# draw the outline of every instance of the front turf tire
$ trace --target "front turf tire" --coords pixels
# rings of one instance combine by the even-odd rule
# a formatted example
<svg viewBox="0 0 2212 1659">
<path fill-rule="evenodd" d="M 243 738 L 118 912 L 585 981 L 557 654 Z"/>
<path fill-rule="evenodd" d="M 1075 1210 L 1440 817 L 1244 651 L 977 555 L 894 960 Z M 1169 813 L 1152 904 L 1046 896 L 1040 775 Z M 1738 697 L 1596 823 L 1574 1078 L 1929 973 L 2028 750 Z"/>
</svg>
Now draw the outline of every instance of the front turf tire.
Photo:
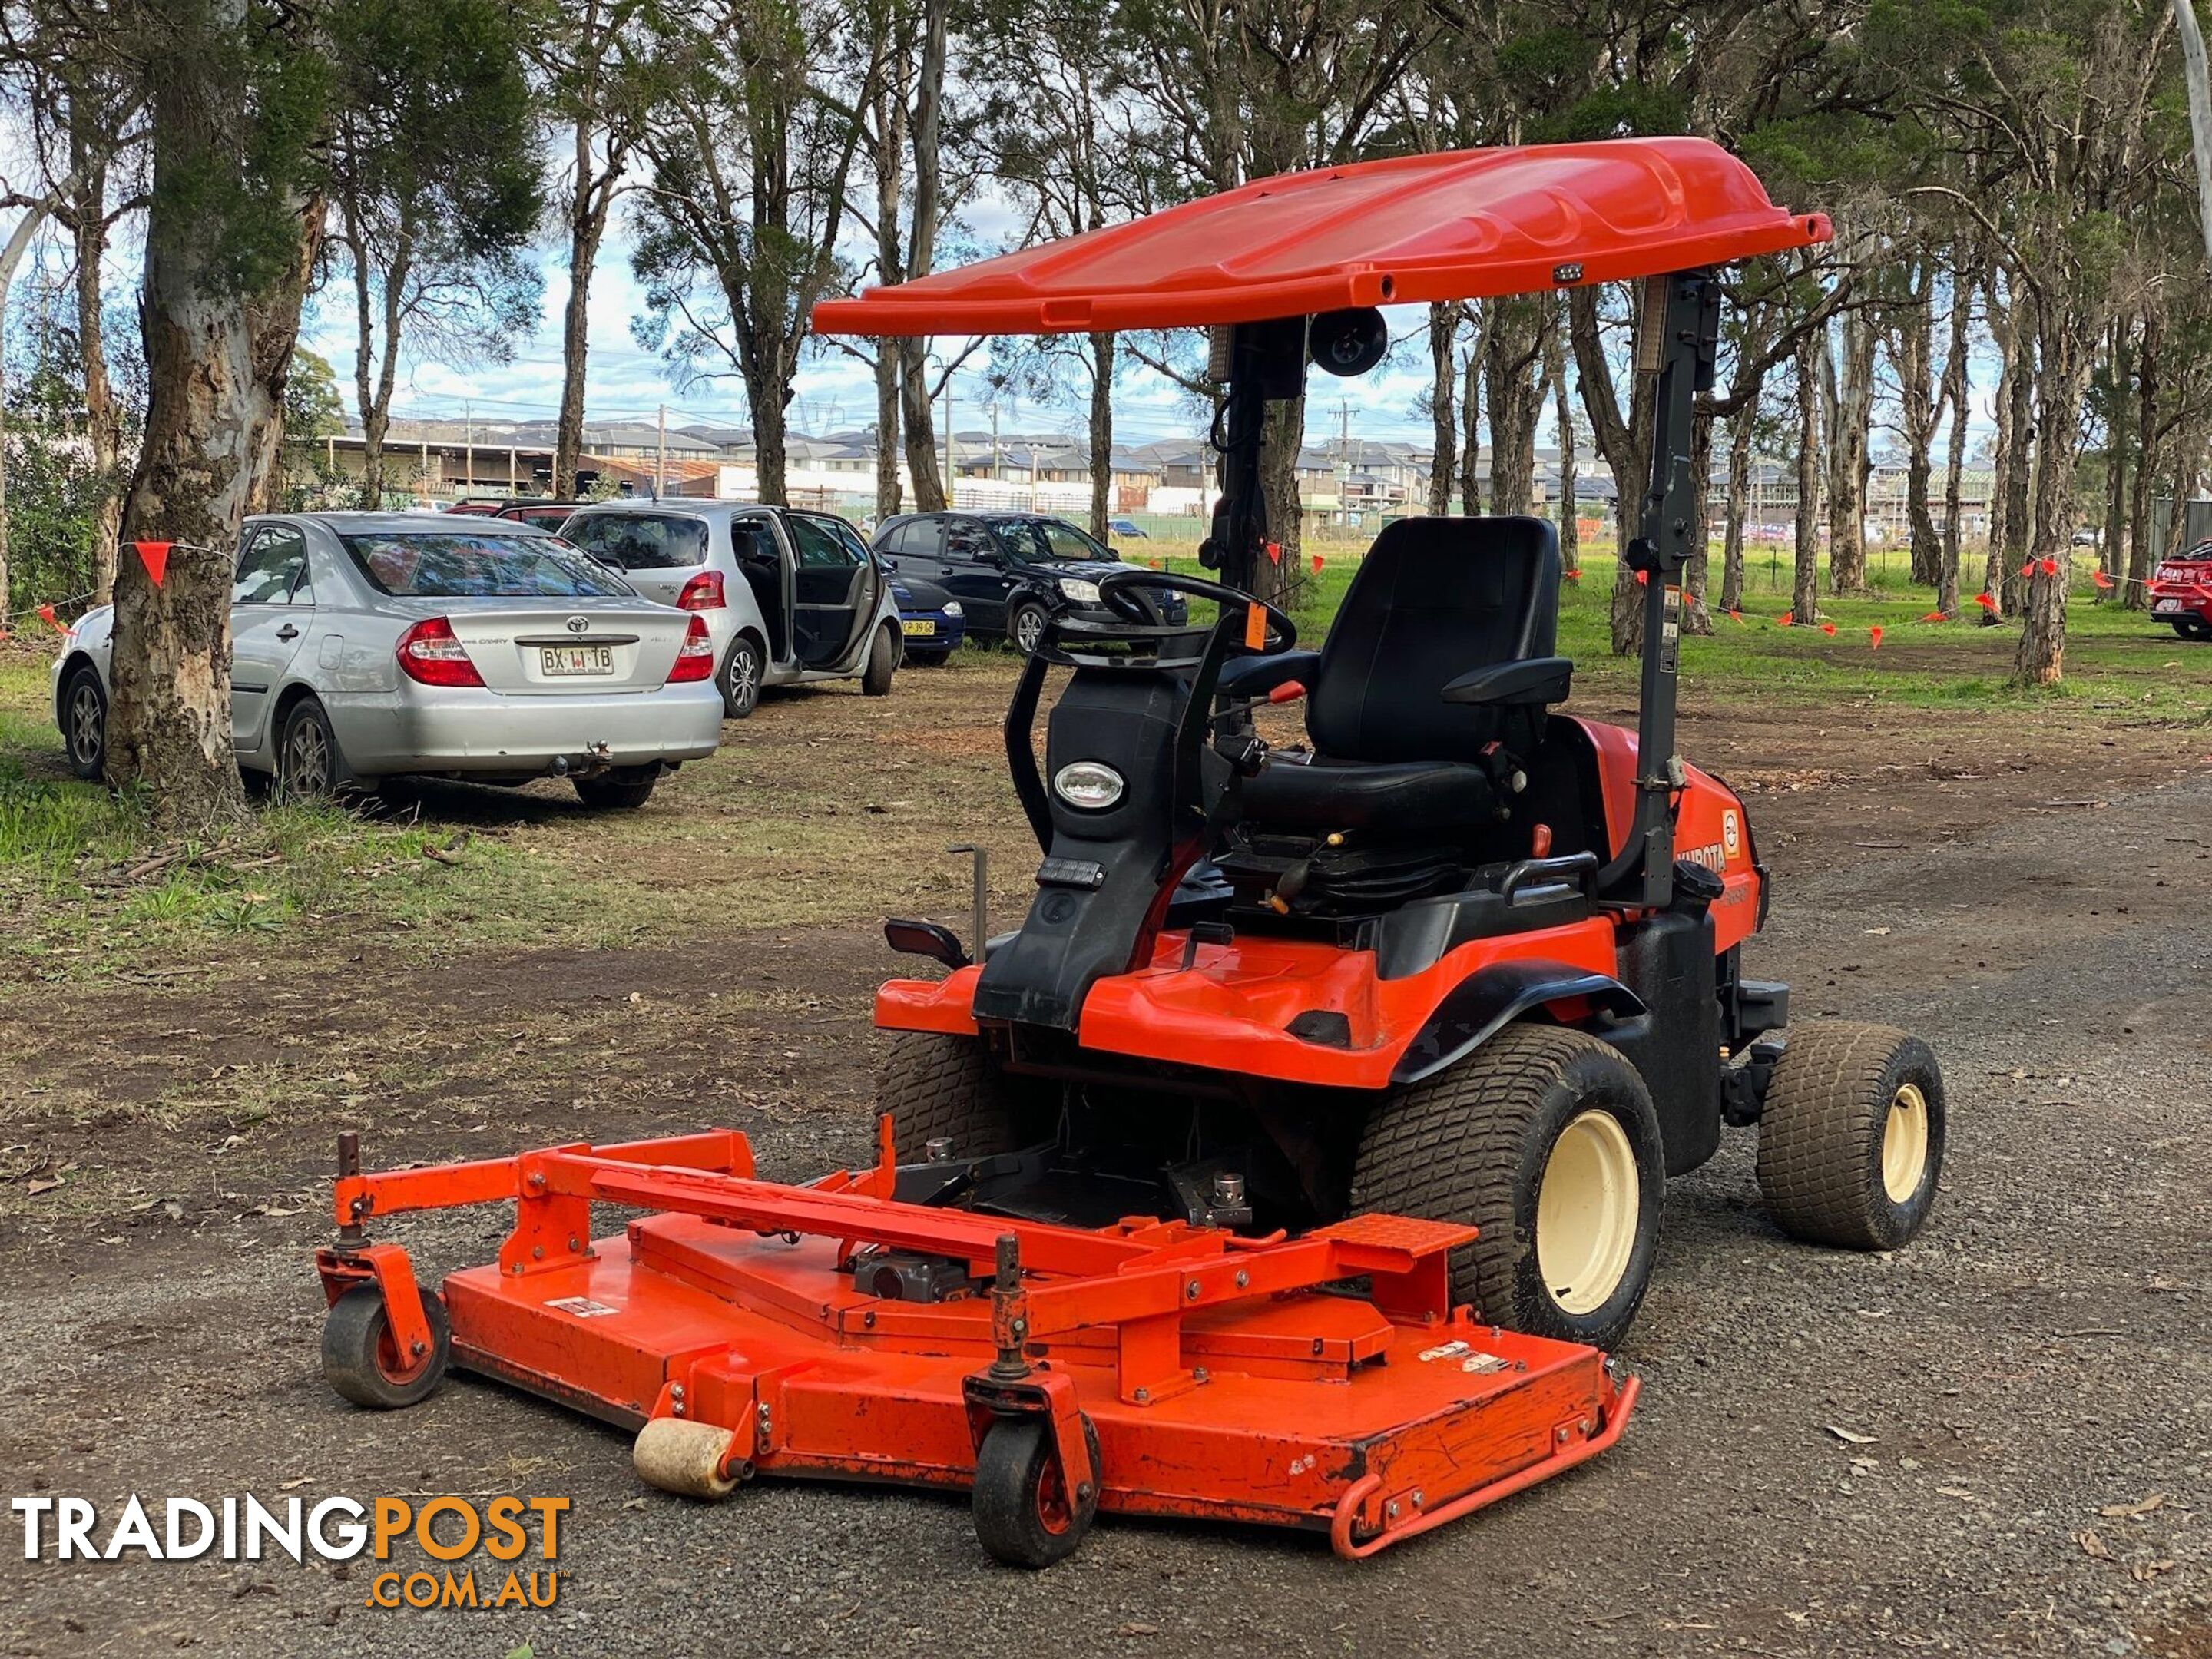
<svg viewBox="0 0 2212 1659">
<path fill-rule="evenodd" d="M 1885 1251 L 1905 1244 L 1921 1230 L 1934 1203 L 1948 1133 L 1942 1077 L 1933 1054 L 1921 1039 L 1892 1027 L 1844 1022 L 1824 1022 L 1790 1033 L 1772 1073 L 1759 1128 L 1758 1180 L 1769 1213 L 1787 1233 L 1802 1241 L 1850 1249 Z"/>
<path fill-rule="evenodd" d="M 1612 1349 L 1624 1338 L 1644 1298 L 1656 1256 L 1665 1182 L 1660 1126 L 1643 1079 L 1620 1052 L 1584 1032 L 1526 1023 L 1510 1026 L 1443 1073 L 1397 1092 L 1370 1112 L 1362 1133 L 1350 1194 L 1352 1212 L 1381 1212 L 1474 1224 L 1480 1237 L 1452 1258 L 1452 1299 L 1473 1305 L 1480 1319 L 1513 1330 Z"/>
<path fill-rule="evenodd" d="M 932 1139 L 949 1139 L 955 1158 L 972 1158 L 1014 1151 L 1027 1143 L 1024 1128 L 1048 1129 L 1049 1125 L 1033 1123 L 1024 1089 L 1000 1072 L 986 1043 L 978 1037 L 932 1033 L 907 1033 L 897 1036 L 879 1073 L 876 1111 L 892 1115 L 896 1153 L 902 1164 L 926 1161 Z"/>
</svg>

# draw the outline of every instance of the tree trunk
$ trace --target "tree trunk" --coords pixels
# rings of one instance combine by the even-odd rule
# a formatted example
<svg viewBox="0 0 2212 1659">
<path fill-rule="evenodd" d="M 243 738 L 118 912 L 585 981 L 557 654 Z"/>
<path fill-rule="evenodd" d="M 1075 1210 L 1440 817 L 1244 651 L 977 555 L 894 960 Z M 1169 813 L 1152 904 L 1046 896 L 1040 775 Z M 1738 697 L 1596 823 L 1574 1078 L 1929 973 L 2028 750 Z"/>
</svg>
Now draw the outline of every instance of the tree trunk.
<svg viewBox="0 0 2212 1659">
<path fill-rule="evenodd" d="M 1480 357 L 1487 326 L 1478 326 L 1476 343 L 1461 363 L 1460 378 L 1462 402 L 1459 430 L 1460 453 L 1457 459 L 1458 483 L 1463 515 L 1475 517 L 1484 512 L 1480 465 Z"/>
<path fill-rule="evenodd" d="M 1827 449 L 1830 586 L 1837 594 L 1864 592 L 1868 586 L 1864 516 L 1873 386 L 1874 334 L 1863 313 L 1852 312 L 1840 319 L 1841 345 Z"/>
<path fill-rule="evenodd" d="M 2034 535 L 2032 485 L 2038 438 L 2034 398 L 2036 366 L 2036 307 L 2024 291 L 2014 298 L 2011 353 L 2005 389 L 2013 441 L 2003 476 L 1997 482 L 2003 490 L 2006 532 L 2002 546 L 1992 546 L 1995 579 L 1989 591 L 1999 598 L 1999 615 L 2019 615 L 2026 601 L 2027 582 L 2021 572 Z"/>
<path fill-rule="evenodd" d="M 2076 435 L 2091 364 L 2082 322 L 2046 306 L 2037 315 L 2041 368 L 2036 384 L 2036 422 L 2039 435 L 2034 477 L 2033 541 L 2028 550 L 2033 574 L 2026 582 L 2025 625 L 2015 658 L 2015 679 L 2026 684 L 2052 685 L 2063 679 L 2073 522 Z"/>
<path fill-rule="evenodd" d="M 241 810 L 243 795 L 231 740 L 228 613 L 234 555 L 262 431 L 275 415 L 267 380 L 256 373 L 254 331 L 218 238 L 210 237 L 198 199 L 205 182 L 246 148 L 248 99 L 241 54 L 230 49 L 243 19 L 243 0 L 226 0 L 156 80 L 152 100 L 153 191 L 146 228 L 140 316 L 149 391 L 144 442 L 123 515 L 126 538 L 174 543 L 161 585 L 134 558 L 118 569 L 106 769 L 111 784 L 147 786 L 156 826 L 171 834 L 200 831 Z"/>
<path fill-rule="evenodd" d="M 907 469 L 919 512 L 941 512 L 950 507 L 945 476 L 953 471 L 953 421 L 947 429 L 945 461 L 940 471 L 933 427 L 933 403 L 928 381 L 926 356 L 927 340 L 902 339 L 894 343 L 900 362 L 899 393 Z"/>
<path fill-rule="evenodd" d="M 1629 407 L 1625 415 L 1620 404 L 1601 333 L 1596 289 L 1586 287 L 1569 290 L 1570 333 L 1584 410 L 1592 422 L 1596 447 L 1613 474 L 1617 488 L 1618 532 L 1623 542 L 1637 532 L 1652 468 L 1649 449 L 1656 376 L 1634 371 Z M 1614 655 L 1634 655 L 1640 648 L 1643 621 L 1642 589 L 1625 559 L 1617 562 L 1610 605 L 1610 639 Z M 1635 364 L 1638 356 L 1632 339 L 1627 361 Z M 1637 289 L 1639 327 L 1643 293 Z"/>
<path fill-rule="evenodd" d="M 1821 486 L 1819 366 L 1822 346 L 1818 331 L 1805 334 L 1797 352 L 1798 457 L 1791 620 L 1801 626 L 1815 622 L 1818 612 L 1819 528 Z"/>
<path fill-rule="evenodd" d="M 1456 304 L 1437 302 L 1430 305 L 1428 322 L 1432 368 L 1432 453 L 1427 493 L 1427 511 L 1436 517 L 1449 514 L 1455 460 L 1458 447 L 1455 343 L 1460 312 Z"/>
<path fill-rule="evenodd" d="M 904 272 L 900 219 L 904 172 L 903 152 L 907 141 L 905 100 L 896 73 L 877 98 L 874 134 L 878 272 L 885 283 L 897 280 Z M 902 492 L 900 474 L 902 343 L 894 338 L 879 338 L 875 343 L 874 371 L 877 400 L 877 511 L 879 520 L 900 512 Z M 923 486 L 918 474 L 914 480 L 918 493 Z"/>
<path fill-rule="evenodd" d="M 1534 300 L 1511 299 L 1498 301 L 1482 366 L 1491 428 L 1490 507 L 1498 515 L 1524 515 L 1530 511 L 1534 495 L 1534 438 L 1542 401 L 1540 368 L 1546 342 L 1542 308 Z"/>
<path fill-rule="evenodd" d="M 787 507 L 787 400 L 792 386 L 788 376 L 773 377 L 767 373 L 750 372 L 744 374 L 752 422 L 757 495 L 762 504 Z"/>
<path fill-rule="evenodd" d="M 876 396 L 876 514 L 879 523 L 901 511 L 902 493 L 900 473 L 900 447 L 896 438 L 900 429 L 899 362 L 896 341 L 885 337 L 878 341 L 872 368 Z"/>
<path fill-rule="evenodd" d="M 2108 325 L 2106 353 L 2111 394 L 2107 427 L 2106 495 L 2099 550 L 2099 564 L 2108 576 L 2113 574 L 2124 551 L 2124 532 L 2128 494 L 2130 434 L 2128 396 L 2132 372 L 2130 362 L 2131 320 L 2122 315 Z M 2103 595 L 2100 592 L 2094 602 L 2102 604 Z"/>
<path fill-rule="evenodd" d="M 1934 437 L 1939 404 L 1938 391 L 1931 383 L 1933 349 L 1933 260 L 1922 261 L 1915 293 L 1902 308 L 1894 340 L 1895 368 L 1899 382 L 1901 435 L 1905 451 L 1911 581 L 1932 587 L 1940 585 L 1943 558 L 1942 540 L 1934 520 L 1931 501 Z"/>
<path fill-rule="evenodd" d="M 1753 432 L 1759 399 L 1754 395 L 1742 404 L 1731 422 L 1723 550 L 1723 575 L 1720 603 L 1723 611 L 1734 612 L 1741 608 L 1745 575 L 1745 531 L 1753 461 Z"/>
<path fill-rule="evenodd" d="M 1563 571 L 1579 571 L 1579 530 L 1577 492 L 1577 468 L 1575 430 L 1565 374 L 1565 326 L 1563 319 L 1553 328 L 1547 355 L 1547 366 L 1559 433 L 1560 493 L 1559 540 Z"/>
<path fill-rule="evenodd" d="M 1709 484 L 1711 467 L 1712 416 L 1700 411 L 1692 415 L 1691 475 L 1698 481 L 1688 559 L 1684 570 L 1681 630 L 1686 635 L 1709 635 L 1713 630 L 1706 597 L 1709 576 Z"/>
<path fill-rule="evenodd" d="M 1941 550 L 1937 608 L 1947 617 L 1958 614 L 1963 535 L 1962 487 L 1967 434 L 1968 355 L 1970 346 L 1971 289 L 1967 269 L 1962 259 L 1954 269 L 1948 342 L 1943 372 L 1942 398 L 1950 411 L 1944 490 L 1945 514 Z"/>
<path fill-rule="evenodd" d="M 296 254 L 289 270 L 269 293 L 247 302 L 254 373 L 272 411 L 262 428 L 247 487 L 246 512 L 252 514 L 276 510 L 277 489 L 283 479 L 285 397 L 297 341 L 303 304 L 322 252 L 327 216 L 325 199 L 319 196 L 311 198 L 301 210 L 296 223 Z"/>
<path fill-rule="evenodd" d="M 1089 412 L 1090 470 L 1091 489 L 1090 531 L 1102 544 L 1109 539 L 1109 523 L 1111 514 L 1113 426 L 1112 395 L 1115 340 L 1114 333 L 1101 331 L 1088 335 L 1087 342 L 1091 357 L 1091 380 Z"/>
<path fill-rule="evenodd" d="M 2117 584 L 2113 596 L 2124 609 L 2147 609 L 2153 483 L 2161 465 L 2157 419 L 2161 337 L 2160 308 L 2154 304 L 2146 307 L 2138 356 L 2138 405 L 2136 426 L 2139 447 L 2125 546 L 2109 535 L 2105 568 Z"/>
<path fill-rule="evenodd" d="M 556 427 L 552 486 L 556 499 L 574 499 L 581 453 L 588 348 L 588 302 L 590 288 L 611 206 L 613 178 L 596 179 L 592 122 L 581 118 L 574 123 L 574 183 L 568 206 L 569 287 L 563 315 L 563 378 Z"/>
<path fill-rule="evenodd" d="M 122 416 L 107 367 L 101 268 L 108 246 L 106 136 L 94 130 L 90 111 L 81 111 L 73 99 L 69 128 L 75 188 L 70 220 L 74 256 L 76 328 L 90 459 L 101 488 L 94 516 L 92 556 L 94 603 L 107 604 L 112 596 L 125 481 L 120 474 Z"/>
<path fill-rule="evenodd" d="M 1286 608 L 1293 578 L 1300 562 L 1302 514 L 1295 469 L 1303 442 L 1304 398 L 1270 403 L 1263 431 L 1260 462 L 1261 478 L 1270 539 L 1279 548 L 1278 558 L 1261 557 L 1255 568 L 1255 597 Z"/>
</svg>

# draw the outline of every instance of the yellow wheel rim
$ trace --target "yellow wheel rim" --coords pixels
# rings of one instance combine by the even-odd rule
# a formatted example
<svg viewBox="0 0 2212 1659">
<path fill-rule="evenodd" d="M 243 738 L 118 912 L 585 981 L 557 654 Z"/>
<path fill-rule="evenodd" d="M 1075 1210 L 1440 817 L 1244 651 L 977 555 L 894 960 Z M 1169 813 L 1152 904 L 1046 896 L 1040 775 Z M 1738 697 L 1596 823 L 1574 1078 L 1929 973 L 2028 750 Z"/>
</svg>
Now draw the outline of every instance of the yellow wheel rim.
<svg viewBox="0 0 2212 1659">
<path fill-rule="evenodd" d="M 1585 1315 L 1603 1307 L 1619 1288 L 1633 1254 L 1642 1201 L 1634 1152 L 1620 1123 L 1610 1113 L 1591 1109 L 1570 1121 L 1553 1145 L 1547 1162 L 1538 1194 L 1535 1234 L 1537 1263 L 1546 1285 L 1561 1310 L 1572 1315 Z"/>
<path fill-rule="evenodd" d="M 1903 1204 L 1913 1197 L 1921 1185 L 1926 1170 L 1929 1135 L 1929 1110 L 1924 1094 L 1917 1085 L 1908 1083 L 1900 1086 L 1892 1100 L 1883 1132 L 1881 1158 L 1883 1187 L 1893 1203 Z"/>
</svg>

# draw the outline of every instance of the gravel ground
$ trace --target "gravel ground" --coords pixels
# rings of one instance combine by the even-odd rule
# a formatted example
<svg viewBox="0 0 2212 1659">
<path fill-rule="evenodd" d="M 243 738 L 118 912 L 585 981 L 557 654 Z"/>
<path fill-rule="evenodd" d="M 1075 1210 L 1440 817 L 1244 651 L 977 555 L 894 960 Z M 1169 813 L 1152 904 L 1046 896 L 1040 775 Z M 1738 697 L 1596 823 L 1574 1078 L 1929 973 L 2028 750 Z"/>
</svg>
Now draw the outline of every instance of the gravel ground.
<svg viewBox="0 0 2212 1659">
<path fill-rule="evenodd" d="M 1338 1563 L 1319 1540 L 1212 1527 L 1103 1521 L 1073 1561 L 1039 1577 L 994 1570 L 978 1553 L 962 1502 L 872 1489 L 760 1485 L 711 1510 L 639 1490 L 623 1436 L 495 1388 L 462 1379 L 415 1412 L 376 1417 L 343 1407 L 316 1376 L 312 1216 L 245 1229 L 156 1231 L 102 1267 L 84 1230 L 16 1228 L 0 1239 L 0 1486 L 89 1495 L 112 1514 L 118 1494 L 553 1492 L 571 1496 L 558 1606 L 548 1612 L 419 1613 L 367 1609 L 359 1566 L 25 1563 L 12 1522 L 0 1558 L 0 1650 L 44 1656 L 197 1648 L 223 1653 L 566 1655 L 1333 1653 L 1863 1655 L 1881 1651 L 2212 1656 L 2212 1153 L 2204 965 L 2212 940 L 2212 776 L 2183 781 L 1789 880 L 1749 969 L 1793 981 L 1800 1020 L 1831 1013 L 1914 1027 L 1944 1061 L 1953 1116 L 1944 1194 L 1924 1237 L 1893 1258 L 1827 1253 L 1785 1243 L 1759 1213 L 1747 1137 L 1671 1189 L 1656 1284 L 1622 1357 L 1646 1379 L 1642 1408 L 1620 1446 L 1584 1469 L 1363 1565 Z M 863 1152 L 865 1115 L 842 1109 L 747 1115 L 772 1174 L 803 1174 Z M 428 1255 L 483 1258 L 500 1230 L 488 1216 L 410 1229 Z"/>
</svg>

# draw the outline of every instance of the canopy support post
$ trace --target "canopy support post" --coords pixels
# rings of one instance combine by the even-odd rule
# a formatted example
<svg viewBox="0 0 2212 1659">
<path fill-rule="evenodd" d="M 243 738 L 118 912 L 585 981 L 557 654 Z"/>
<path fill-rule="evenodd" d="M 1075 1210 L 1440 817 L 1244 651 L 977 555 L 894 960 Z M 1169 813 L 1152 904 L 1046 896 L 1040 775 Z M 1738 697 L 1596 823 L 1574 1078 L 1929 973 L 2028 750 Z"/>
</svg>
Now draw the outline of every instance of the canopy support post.
<svg viewBox="0 0 2212 1659">
<path fill-rule="evenodd" d="M 1601 890 L 1656 908 L 1671 903 L 1674 892 L 1674 799 L 1684 783 L 1683 766 L 1675 747 L 1682 574 L 1703 526 L 1699 499 L 1706 482 L 1692 474 L 1695 396 L 1712 386 L 1719 324 L 1720 285 L 1712 270 L 1694 270 L 1647 280 L 1638 368 L 1657 375 L 1650 488 L 1644 501 L 1640 533 L 1623 550 L 1623 557 L 1644 581 L 1636 808 L 1628 842 L 1601 877 Z"/>
<path fill-rule="evenodd" d="M 1224 583 L 1251 594 L 1269 533 L 1261 473 L 1261 455 L 1268 402 L 1298 398 L 1304 389 L 1308 319 L 1299 316 L 1232 325 L 1229 331 L 1227 395 L 1218 418 L 1212 446 L 1220 456 L 1219 495 L 1213 512 L 1210 533 L 1199 550 L 1201 564 L 1219 573 Z"/>
</svg>

